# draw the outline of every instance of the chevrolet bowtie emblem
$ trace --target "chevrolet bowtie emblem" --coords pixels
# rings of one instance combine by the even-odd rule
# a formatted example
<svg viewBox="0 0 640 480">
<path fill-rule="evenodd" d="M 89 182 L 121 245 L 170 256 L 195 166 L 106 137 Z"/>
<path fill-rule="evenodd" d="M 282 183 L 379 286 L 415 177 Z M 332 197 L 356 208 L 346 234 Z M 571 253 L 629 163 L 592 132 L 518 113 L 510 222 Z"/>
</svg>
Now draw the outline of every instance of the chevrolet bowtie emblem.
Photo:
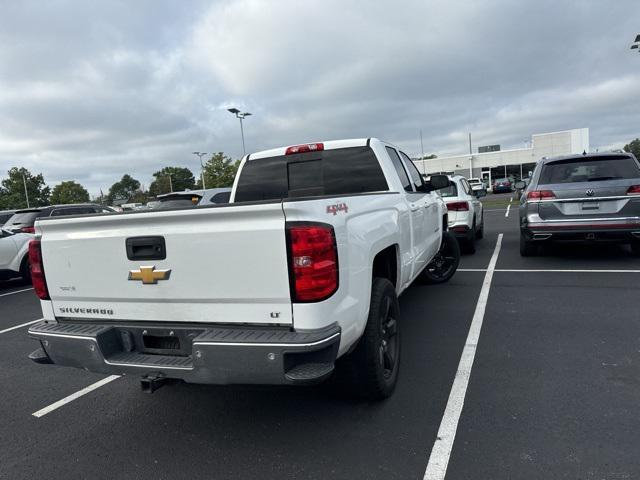
<svg viewBox="0 0 640 480">
<path fill-rule="evenodd" d="M 133 270 L 129 271 L 128 280 L 142 281 L 143 284 L 157 284 L 158 280 L 168 280 L 170 276 L 171 271 L 170 269 L 160 270 L 155 270 L 155 266 L 141 266 L 139 270 Z"/>
</svg>

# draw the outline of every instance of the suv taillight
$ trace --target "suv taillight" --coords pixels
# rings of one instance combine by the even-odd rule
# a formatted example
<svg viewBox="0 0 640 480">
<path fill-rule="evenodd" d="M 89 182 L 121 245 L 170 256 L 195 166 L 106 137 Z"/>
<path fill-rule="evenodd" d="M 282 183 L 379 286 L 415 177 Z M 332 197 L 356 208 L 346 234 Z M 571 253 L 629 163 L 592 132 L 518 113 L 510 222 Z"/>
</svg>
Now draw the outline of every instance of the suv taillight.
<svg viewBox="0 0 640 480">
<path fill-rule="evenodd" d="M 30 240 L 28 252 L 32 282 L 35 291 L 38 297 L 42 300 L 48 300 L 50 299 L 46 282 L 42 261 L 41 243 L 39 239 Z"/>
<path fill-rule="evenodd" d="M 299 223 L 293 222 L 287 224 L 287 235 L 292 299 L 295 302 L 314 302 L 323 300 L 331 296 L 338 289 L 338 268 L 337 249 L 333 227 L 325 224 Z"/>
<path fill-rule="evenodd" d="M 627 195 L 640 195 L 640 185 L 633 185 L 629 187 L 627 191 Z"/>
<path fill-rule="evenodd" d="M 554 192 L 550 190 L 538 190 L 534 191 L 527 192 L 527 200 L 532 201 L 536 201 L 548 199 L 552 199 L 556 198 Z"/>
<path fill-rule="evenodd" d="M 451 211 L 469 211 L 469 206 L 468 202 L 464 201 L 461 201 L 457 202 L 450 202 L 445 205 L 447 205 L 447 209 Z"/>
<path fill-rule="evenodd" d="M 32 226 L 28 227 L 23 227 L 19 230 L 23 233 L 35 234 L 35 228 Z"/>
</svg>

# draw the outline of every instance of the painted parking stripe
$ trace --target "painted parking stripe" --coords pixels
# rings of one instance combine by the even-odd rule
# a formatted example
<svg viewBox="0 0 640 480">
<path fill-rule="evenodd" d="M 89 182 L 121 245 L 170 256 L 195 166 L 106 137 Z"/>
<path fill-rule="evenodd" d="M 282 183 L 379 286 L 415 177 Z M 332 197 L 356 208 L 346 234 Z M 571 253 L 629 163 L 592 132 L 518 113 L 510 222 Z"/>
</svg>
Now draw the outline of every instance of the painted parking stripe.
<svg viewBox="0 0 640 480">
<path fill-rule="evenodd" d="M 458 424 L 462 410 L 484 317 L 493 275 L 500 251 L 503 237 L 503 233 L 500 233 L 485 276 L 467 338 L 465 343 L 446 407 L 428 463 L 423 480 L 444 480 L 453 446 Z"/>
<path fill-rule="evenodd" d="M 505 217 L 509 217 L 510 207 L 511 209 L 511 205 L 510 203 L 507 207 L 505 214 Z"/>
<path fill-rule="evenodd" d="M 32 415 L 39 418 L 85 395 L 121 377 L 119 375 L 111 375 L 68 396 L 44 408 L 33 413 Z"/>
<path fill-rule="evenodd" d="M 2 330 L 0 330 L 0 334 L 6 333 L 15 330 L 35 323 L 43 320 L 43 318 L 40 318 L 35 320 L 23 323 L 23 324 L 18 325 Z"/>
<path fill-rule="evenodd" d="M 626 269 L 494 269 L 494 272 L 499 273 L 640 273 L 640 270 Z M 469 269 L 459 268 L 456 272 L 486 272 L 488 269 Z"/>
<path fill-rule="evenodd" d="M 1 297 L 7 296 L 19 293 L 33 290 L 32 286 L 31 288 L 28 288 L 10 292 L 6 293 L 0 294 L 0 298 Z"/>
</svg>

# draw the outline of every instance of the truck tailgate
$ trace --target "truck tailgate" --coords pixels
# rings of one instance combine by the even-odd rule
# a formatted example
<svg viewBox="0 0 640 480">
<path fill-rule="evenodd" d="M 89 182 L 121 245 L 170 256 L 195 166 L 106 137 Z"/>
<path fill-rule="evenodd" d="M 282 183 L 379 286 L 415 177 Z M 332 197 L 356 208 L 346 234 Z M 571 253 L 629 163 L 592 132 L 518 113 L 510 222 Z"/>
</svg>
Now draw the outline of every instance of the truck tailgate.
<svg viewBox="0 0 640 480">
<path fill-rule="evenodd" d="M 285 233 L 285 220 L 281 203 L 258 205 L 230 206 L 172 211 L 154 211 L 129 214 L 68 218 L 38 222 L 35 229 L 41 234 L 43 263 L 55 317 L 145 321 L 271 324 L 292 324 L 292 318 Z M 133 237 L 152 237 L 164 239 L 166 258 L 146 260 L 129 260 L 125 242 Z"/>
</svg>

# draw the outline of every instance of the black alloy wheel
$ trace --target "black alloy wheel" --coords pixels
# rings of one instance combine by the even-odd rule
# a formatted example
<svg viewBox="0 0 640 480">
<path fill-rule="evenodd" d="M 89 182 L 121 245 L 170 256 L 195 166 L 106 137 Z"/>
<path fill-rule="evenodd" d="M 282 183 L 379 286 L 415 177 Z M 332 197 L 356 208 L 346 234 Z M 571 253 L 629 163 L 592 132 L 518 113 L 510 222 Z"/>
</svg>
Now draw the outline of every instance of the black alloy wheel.
<svg viewBox="0 0 640 480">
<path fill-rule="evenodd" d="M 456 239 L 451 233 L 447 231 L 443 235 L 441 246 L 438 252 L 434 258 L 421 274 L 422 280 L 427 283 L 434 284 L 447 282 L 455 273 L 458 267 L 460 256 L 460 248 Z"/>
</svg>

